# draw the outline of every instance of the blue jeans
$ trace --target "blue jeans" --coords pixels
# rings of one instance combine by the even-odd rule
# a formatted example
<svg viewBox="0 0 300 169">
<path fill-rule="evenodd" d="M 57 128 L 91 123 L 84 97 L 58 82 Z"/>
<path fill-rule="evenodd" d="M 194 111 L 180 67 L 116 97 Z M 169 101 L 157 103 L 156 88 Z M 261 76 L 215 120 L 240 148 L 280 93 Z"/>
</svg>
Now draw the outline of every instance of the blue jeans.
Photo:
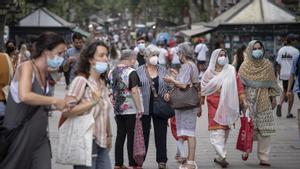
<svg viewBox="0 0 300 169">
<path fill-rule="evenodd" d="M 109 154 L 109 150 L 105 148 L 99 147 L 98 145 L 94 144 L 92 145 L 96 147 L 97 156 L 92 158 L 92 167 L 82 166 L 74 166 L 74 169 L 112 169 L 111 162 Z"/>
</svg>

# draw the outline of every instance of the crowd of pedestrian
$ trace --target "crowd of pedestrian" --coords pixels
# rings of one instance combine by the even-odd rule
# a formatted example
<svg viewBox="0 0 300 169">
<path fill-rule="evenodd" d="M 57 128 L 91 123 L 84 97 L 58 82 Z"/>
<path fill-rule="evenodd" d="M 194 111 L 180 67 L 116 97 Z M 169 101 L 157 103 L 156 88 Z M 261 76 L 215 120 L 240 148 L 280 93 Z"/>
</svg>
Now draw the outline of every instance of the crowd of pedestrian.
<svg viewBox="0 0 300 169">
<path fill-rule="evenodd" d="M 197 119 L 204 113 L 208 114 L 208 122 L 209 138 L 216 155 L 213 161 L 224 169 L 228 166 L 226 145 L 232 129 L 238 121 L 239 117 L 249 112 L 248 116 L 253 122 L 253 140 L 257 142 L 257 154 L 260 166 L 270 166 L 271 136 L 276 133 L 273 113 L 276 107 L 276 116 L 281 117 L 281 107 L 284 102 L 288 102 L 288 111 L 287 118 L 295 118 L 291 111 L 295 92 L 300 98 L 299 77 L 300 64 L 299 51 L 295 46 L 298 38 L 295 34 L 289 34 L 285 45 L 278 52 L 276 68 L 265 56 L 265 50 L 263 42 L 258 40 L 253 40 L 246 46 L 241 46 L 233 57 L 233 62 L 229 63 L 231 56 L 225 48 L 217 48 L 212 51 L 207 47 L 203 38 L 199 38 L 196 45 L 186 41 L 182 33 L 175 33 L 176 41 L 159 41 L 155 44 L 148 41 L 147 37 L 143 36 L 136 38 L 135 46 L 130 48 L 118 34 L 114 34 L 110 41 L 104 37 L 95 37 L 85 42 L 85 38 L 77 32 L 72 35 L 72 45 L 68 48 L 64 39 L 56 33 L 47 32 L 40 35 L 28 49 L 26 44 L 21 44 L 18 51 L 13 41 L 6 42 L 6 51 L 0 52 L 0 125 L 1 143 L 6 143 L 0 156 L 0 169 L 51 169 L 51 153 L 47 127 L 49 112 L 56 110 L 62 112 L 58 130 L 65 131 L 67 125 L 72 127 L 69 134 L 79 138 L 83 137 L 91 142 L 79 142 L 83 139 L 67 140 L 69 144 L 58 145 L 70 150 L 68 157 L 64 157 L 64 161 L 73 160 L 74 169 L 139 169 L 143 167 L 137 160 L 137 155 L 142 155 L 143 160 L 147 160 L 147 155 L 151 129 L 154 129 L 154 136 L 157 168 L 162 169 L 168 168 L 167 143 L 168 124 L 171 123 L 171 130 L 177 145 L 177 153 L 173 155 L 179 164 L 179 169 L 197 169 L 197 158 L 195 154 L 197 149 L 196 130 Z M 200 103 L 189 105 L 174 106 L 173 102 L 177 96 L 182 95 L 194 86 Z M 60 79 L 63 73 L 65 77 L 66 91 L 65 98 L 58 98 L 54 96 L 55 85 Z M 75 120 L 91 114 L 89 121 L 76 126 L 69 125 Z M 166 105 L 172 108 L 173 113 L 166 118 L 158 115 L 158 111 L 167 111 Z M 137 137 L 136 124 L 137 120 L 141 120 L 143 137 Z M 128 166 L 124 165 L 124 148 L 125 140 L 127 140 Z M 112 133 L 110 114 L 114 114 L 114 119 L 117 127 L 116 133 Z M 111 162 L 109 153 L 113 145 L 115 162 Z M 247 160 L 250 152 L 244 152 L 242 159 Z M 282 83 L 283 92 L 277 80 L 277 72 Z M 208 108 L 208 112 L 201 111 L 205 104 Z M 84 154 L 77 154 L 79 149 L 84 150 Z M 281 95 L 280 100 L 278 104 L 275 98 Z M 111 144 L 115 135 L 115 145 Z M 187 152 L 184 147 L 187 141 Z M 88 130 L 92 132 L 88 138 Z"/>
</svg>

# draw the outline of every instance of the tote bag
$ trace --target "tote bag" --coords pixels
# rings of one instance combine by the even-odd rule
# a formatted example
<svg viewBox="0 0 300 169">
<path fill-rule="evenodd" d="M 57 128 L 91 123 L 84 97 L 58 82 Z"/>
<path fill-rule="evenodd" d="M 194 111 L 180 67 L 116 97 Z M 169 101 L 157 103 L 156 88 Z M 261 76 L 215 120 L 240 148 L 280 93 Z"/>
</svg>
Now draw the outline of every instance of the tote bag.
<svg viewBox="0 0 300 169">
<path fill-rule="evenodd" d="M 64 164 L 75 165 L 92 166 L 92 155 L 93 133 L 95 121 L 92 113 L 89 112 L 79 116 L 67 118 L 61 125 L 58 132 L 58 150 L 56 160 L 57 163 Z M 88 86 L 92 88 L 88 81 L 84 78 Z"/>
</svg>

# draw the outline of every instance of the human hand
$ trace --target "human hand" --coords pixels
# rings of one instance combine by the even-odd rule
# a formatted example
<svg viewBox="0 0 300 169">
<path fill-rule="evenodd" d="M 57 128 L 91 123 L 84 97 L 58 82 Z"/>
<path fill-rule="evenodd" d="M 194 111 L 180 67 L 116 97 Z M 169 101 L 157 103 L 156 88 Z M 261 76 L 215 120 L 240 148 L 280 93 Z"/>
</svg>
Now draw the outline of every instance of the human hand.
<svg viewBox="0 0 300 169">
<path fill-rule="evenodd" d="M 167 102 L 171 101 L 170 100 L 170 95 L 171 94 L 167 93 L 164 95 L 164 100 Z"/>
<path fill-rule="evenodd" d="M 100 100 L 101 96 L 101 95 L 100 91 L 92 91 L 92 99 L 97 102 Z"/>
<path fill-rule="evenodd" d="M 276 108 L 277 104 L 276 98 L 272 98 L 272 100 L 271 105 L 273 110 Z"/>
<path fill-rule="evenodd" d="M 143 114 L 143 112 L 137 112 L 136 114 L 136 118 L 141 118 Z"/>
<path fill-rule="evenodd" d="M 163 76 L 163 80 L 167 83 L 173 83 L 174 81 L 174 79 L 173 78 L 169 76 L 165 76 L 164 78 Z"/>
<path fill-rule="evenodd" d="M 200 105 L 199 110 L 197 113 L 197 117 L 201 117 L 202 113 L 202 105 L 201 107 Z"/>
<path fill-rule="evenodd" d="M 52 104 L 56 107 L 55 108 L 61 111 L 65 111 L 64 112 L 69 110 L 69 106 L 68 105 L 64 99 L 55 98 L 54 104 Z"/>
<path fill-rule="evenodd" d="M 112 137 L 110 134 L 107 138 L 107 149 L 110 151 L 112 147 Z"/>
</svg>

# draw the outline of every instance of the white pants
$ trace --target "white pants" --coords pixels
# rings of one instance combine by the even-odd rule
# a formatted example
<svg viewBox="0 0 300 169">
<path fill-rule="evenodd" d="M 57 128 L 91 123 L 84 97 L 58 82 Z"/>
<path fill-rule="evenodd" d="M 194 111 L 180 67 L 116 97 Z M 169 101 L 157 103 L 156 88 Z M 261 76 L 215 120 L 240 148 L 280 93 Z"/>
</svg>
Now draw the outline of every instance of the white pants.
<svg viewBox="0 0 300 169">
<path fill-rule="evenodd" d="M 269 156 L 271 148 L 271 137 L 269 136 L 265 137 L 261 136 L 258 132 L 257 137 L 257 156 L 259 160 L 268 161 L 269 161 Z"/>
<path fill-rule="evenodd" d="M 215 130 L 211 130 L 210 133 L 210 141 L 216 152 L 217 156 L 217 158 L 221 160 L 222 159 L 226 158 L 227 151 L 226 150 L 226 145 L 229 134 L 229 130 L 219 129 Z"/>
</svg>

